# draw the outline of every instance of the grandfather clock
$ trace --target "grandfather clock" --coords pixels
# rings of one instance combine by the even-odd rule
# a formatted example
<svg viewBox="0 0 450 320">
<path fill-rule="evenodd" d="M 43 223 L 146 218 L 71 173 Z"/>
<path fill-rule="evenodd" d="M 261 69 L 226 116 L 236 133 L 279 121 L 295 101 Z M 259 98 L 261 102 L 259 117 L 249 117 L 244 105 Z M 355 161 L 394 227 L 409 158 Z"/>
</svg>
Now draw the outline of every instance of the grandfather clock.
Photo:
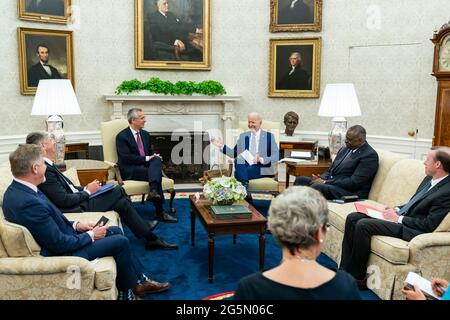
<svg viewBox="0 0 450 320">
<path fill-rule="evenodd" d="M 434 134 L 433 141 L 433 146 L 439 145 L 450 146 L 450 22 L 445 24 L 444 24 L 438 32 L 434 34 L 431 40 L 435 46 L 434 52 L 433 69 L 432 75 L 435 76 L 438 83 L 437 93 Z"/>
</svg>

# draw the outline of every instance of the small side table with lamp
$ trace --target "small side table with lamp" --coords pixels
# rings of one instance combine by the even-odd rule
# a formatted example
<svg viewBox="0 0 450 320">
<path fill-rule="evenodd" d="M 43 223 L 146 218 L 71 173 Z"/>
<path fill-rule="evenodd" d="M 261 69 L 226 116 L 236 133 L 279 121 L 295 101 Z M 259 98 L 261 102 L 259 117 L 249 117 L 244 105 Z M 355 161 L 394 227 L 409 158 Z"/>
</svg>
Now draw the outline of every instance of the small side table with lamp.
<svg viewBox="0 0 450 320">
<path fill-rule="evenodd" d="M 65 148 L 65 137 L 63 129 L 63 120 L 61 115 L 68 115 L 81 114 L 80 108 L 70 80 L 62 79 L 51 79 L 47 80 L 40 80 L 37 89 L 32 108 L 31 115 L 42 115 L 49 116 L 46 121 L 47 125 L 47 130 L 54 138 L 56 143 L 55 158 L 55 163 L 58 164 L 64 162 Z"/>
</svg>

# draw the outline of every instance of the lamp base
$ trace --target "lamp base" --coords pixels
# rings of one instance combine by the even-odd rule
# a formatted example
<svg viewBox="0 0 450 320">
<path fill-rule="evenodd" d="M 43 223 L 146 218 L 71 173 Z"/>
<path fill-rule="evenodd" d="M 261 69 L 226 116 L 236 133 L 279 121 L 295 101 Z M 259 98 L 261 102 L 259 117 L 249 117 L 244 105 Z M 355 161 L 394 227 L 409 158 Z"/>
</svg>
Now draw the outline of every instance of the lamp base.
<svg viewBox="0 0 450 320">
<path fill-rule="evenodd" d="M 64 162 L 65 154 L 65 137 L 63 129 L 63 120 L 61 116 L 57 115 L 52 115 L 46 120 L 48 133 L 51 134 L 55 141 L 55 157 L 54 162 L 57 164 Z"/>
<path fill-rule="evenodd" d="M 339 150 L 345 143 L 346 134 L 347 130 L 347 120 L 343 117 L 336 117 L 332 119 L 332 127 L 328 137 L 329 142 L 330 154 L 333 161 L 335 157 Z"/>
</svg>

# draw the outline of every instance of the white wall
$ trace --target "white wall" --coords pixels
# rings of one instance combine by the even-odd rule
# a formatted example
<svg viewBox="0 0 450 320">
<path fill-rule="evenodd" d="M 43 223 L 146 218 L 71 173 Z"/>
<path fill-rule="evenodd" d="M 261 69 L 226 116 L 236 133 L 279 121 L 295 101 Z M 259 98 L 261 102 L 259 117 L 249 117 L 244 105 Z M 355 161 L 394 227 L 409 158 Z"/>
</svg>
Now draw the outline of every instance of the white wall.
<svg viewBox="0 0 450 320">
<path fill-rule="evenodd" d="M 87 137 L 98 143 L 99 122 L 109 120 L 110 107 L 103 99 L 103 94 L 110 94 L 122 80 L 136 78 L 143 80 L 155 75 L 172 81 L 181 80 L 200 81 L 210 79 L 221 81 L 229 93 L 243 96 L 237 107 L 241 120 L 250 110 L 259 110 L 267 120 L 280 120 L 287 111 L 294 110 L 301 116 L 298 130 L 324 133 L 329 130 L 329 119 L 316 117 L 320 99 L 292 99 L 268 98 L 269 39 L 322 36 L 321 93 L 327 83 L 354 81 L 361 104 L 363 117 L 349 119 L 349 125 L 359 123 L 366 127 L 368 134 L 414 142 L 406 133 L 418 127 L 420 139 L 430 140 L 433 133 L 436 87 L 436 80 L 430 76 L 433 50 L 431 39 L 434 30 L 449 20 L 450 0 L 325 0 L 323 6 L 323 25 L 321 33 L 269 33 L 270 0 L 212 0 L 212 71 L 170 71 L 134 69 L 134 0 L 73 0 L 80 9 L 79 28 L 74 30 L 74 61 L 77 96 L 82 110 L 82 116 L 65 116 L 65 128 L 69 133 L 69 140 Z M 16 0 L 2 0 L 0 6 L 2 17 L 0 24 L 0 48 L 3 56 L 0 68 L 1 117 L 3 124 L 0 128 L 0 143 L 31 131 L 44 129 L 44 117 L 30 117 L 33 96 L 20 95 L 17 27 L 30 27 L 66 30 L 65 25 L 37 23 L 18 20 Z"/>
</svg>

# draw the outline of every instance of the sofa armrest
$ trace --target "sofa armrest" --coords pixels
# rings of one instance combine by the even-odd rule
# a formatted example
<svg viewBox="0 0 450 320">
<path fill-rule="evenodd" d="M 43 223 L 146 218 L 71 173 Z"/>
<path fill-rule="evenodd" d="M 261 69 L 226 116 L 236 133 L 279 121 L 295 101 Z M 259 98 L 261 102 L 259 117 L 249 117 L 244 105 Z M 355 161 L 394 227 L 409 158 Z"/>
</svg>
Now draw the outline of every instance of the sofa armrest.
<svg viewBox="0 0 450 320">
<path fill-rule="evenodd" d="M 450 232 L 434 232 L 432 233 L 427 233 L 421 234 L 415 237 L 409 242 L 409 246 L 411 251 L 416 251 L 421 250 L 428 247 L 443 246 L 450 246 Z"/>
<path fill-rule="evenodd" d="M 8 258 L 4 258 L 0 259 L 0 274 L 17 275 L 45 275 L 59 273 L 65 273 L 72 268 L 75 267 L 79 268 L 80 273 L 92 274 L 94 277 L 95 270 L 93 265 L 87 260 L 81 257 L 69 256 L 56 256 L 54 257 L 30 257 Z"/>
</svg>

